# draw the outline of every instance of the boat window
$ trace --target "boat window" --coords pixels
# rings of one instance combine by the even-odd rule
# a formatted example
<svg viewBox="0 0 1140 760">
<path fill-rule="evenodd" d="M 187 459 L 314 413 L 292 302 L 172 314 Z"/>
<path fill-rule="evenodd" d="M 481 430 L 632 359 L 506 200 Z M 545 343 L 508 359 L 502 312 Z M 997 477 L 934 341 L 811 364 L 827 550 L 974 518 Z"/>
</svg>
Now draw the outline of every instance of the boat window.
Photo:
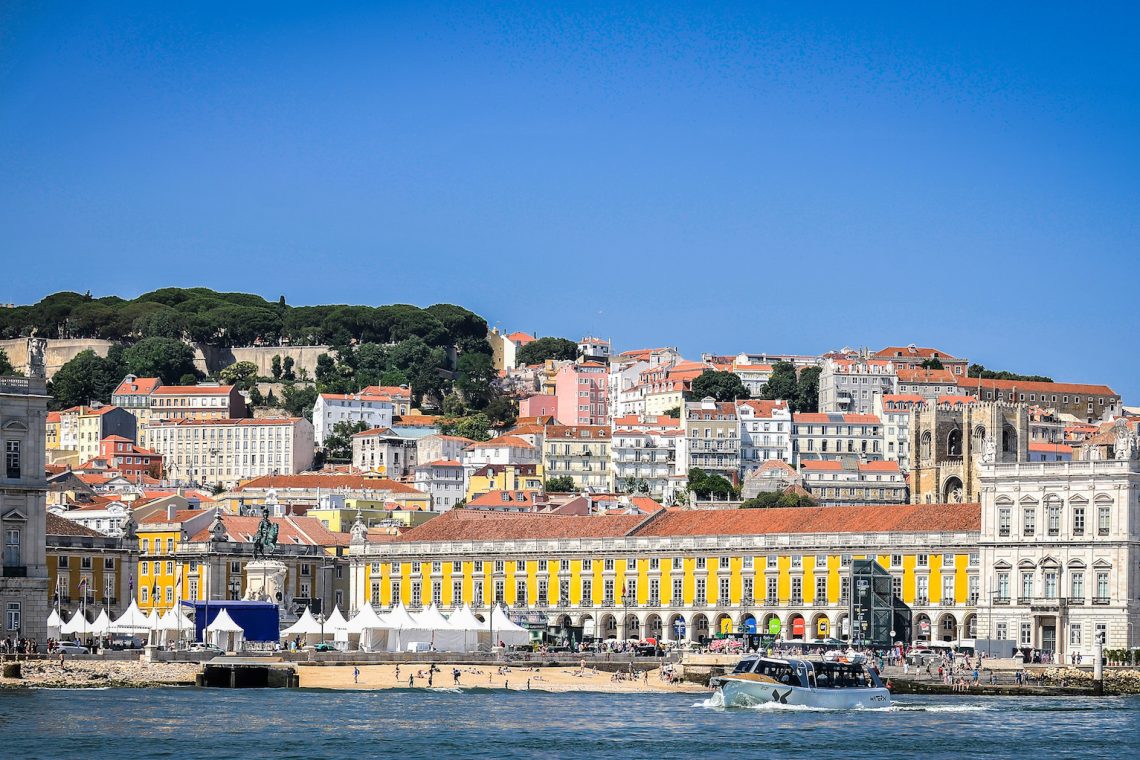
<svg viewBox="0 0 1140 760">
<path fill-rule="evenodd" d="M 736 666 L 733 672 L 735 674 L 745 673 L 750 672 L 755 662 L 754 660 L 741 660 Z"/>
<path fill-rule="evenodd" d="M 778 683 L 794 686 L 800 686 L 801 684 L 799 676 L 789 664 L 781 663 L 760 661 L 755 671 L 758 674 L 765 675 L 771 678 Z"/>
</svg>

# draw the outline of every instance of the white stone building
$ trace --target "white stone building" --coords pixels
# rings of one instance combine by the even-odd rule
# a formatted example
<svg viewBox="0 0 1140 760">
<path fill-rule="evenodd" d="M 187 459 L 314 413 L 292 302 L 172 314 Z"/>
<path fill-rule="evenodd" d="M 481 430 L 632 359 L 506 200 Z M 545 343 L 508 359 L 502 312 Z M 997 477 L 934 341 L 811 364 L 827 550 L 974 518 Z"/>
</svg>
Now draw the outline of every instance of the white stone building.
<svg viewBox="0 0 1140 760">
<path fill-rule="evenodd" d="M 979 546 L 983 571 L 978 616 L 981 637 L 1012 640 L 1022 648 L 1053 652 L 1060 661 L 1071 662 L 1074 653 L 1088 661 L 1098 640 L 1110 649 L 1140 645 L 1140 503 L 1140 466 L 1135 435 L 1128 432 L 1124 446 L 1117 446 L 1117 460 L 986 464 L 980 469 L 982 517 Z"/>
<path fill-rule="evenodd" d="M 151 422 L 148 433 L 150 448 L 163 456 L 167 474 L 172 480 L 234 487 L 239 481 L 264 475 L 296 474 L 312 466 L 314 451 L 313 424 L 302 418 L 267 418 L 263 419 L 174 419 Z"/>
<path fill-rule="evenodd" d="M 880 418 L 871 414 L 797 413 L 793 417 L 793 452 L 796 464 L 809 460 L 859 459 L 865 461 L 883 460 L 883 426 Z"/>
<path fill-rule="evenodd" d="M 316 444 L 322 447 L 327 438 L 333 431 L 335 425 L 342 422 L 353 423 L 364 422 L 368 429 L 391 427 L 395 413 L 395 405 L 388 396 L 380 395 L 322 393 L 318 395 L 313 411 L 313 424 Z"/>
<path fill-rule="evenodd" d="M 874 394 L 887 394 L 896 392 L 896 374 L 894 365 L 891 361 L 861 358 L 852 359 L 829 357 L 823 361 L 819 382 L 819 411 L 827 413 L 842 413 L 871 414 L 873 407 Z"/>
<path fill-rule="evenodd" d="M 465 498 L 467 480 L 466 470 L 460 461 L 452 459 L 431 461 L 415 467 L 413 486 L 431 496 L 432 511 L 441 512 L 451 509 Z"/>
<path fill-rule="evenodd" d="M 919 394 L 884 394 L 875 398 L 874 413 L 882 420 L 884 435 L 884 458 L 889 461 L 896 461 L 904 471 L 909 471 L 911 465 L 910 448 L 910 429 L 911 411 L 925 407 L 926 400 Z"/>
<path fill-rule="evenodd" d="M 778 401 L 753 399 L 736 402 L 740 425 L 741 470 L 744 476 L 760 467 L 765 461 L 778 460 L 790 463 L 793 459 L 792 438 L 792 415 L 786 401 Z"/>
<path fill-rule="evenodd" d="M 46 507 L 45 448 L 47 405 L 46 382 L 40 377 L 29 378 L 5 376 L 0 378 L 0 438 L 3 442 L 4 464 L 0 474 L 0 605 L 0 638 L 33 638 L 42 643 L 46 640 L 46 622 L 48 614 L 48 571 L 46 557 Z"/>
</svg>

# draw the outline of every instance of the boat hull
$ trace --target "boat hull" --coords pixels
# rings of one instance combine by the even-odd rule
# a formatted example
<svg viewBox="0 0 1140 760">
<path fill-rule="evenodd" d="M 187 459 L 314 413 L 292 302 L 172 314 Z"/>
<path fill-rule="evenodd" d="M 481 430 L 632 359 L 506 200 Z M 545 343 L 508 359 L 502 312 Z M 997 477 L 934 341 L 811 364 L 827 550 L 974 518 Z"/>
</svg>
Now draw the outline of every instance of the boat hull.
<svg viewBox="0 0 1140 760">
<path fill-rule="evenodd" d="M 727 677 L 721 679 L 719 688 L 725 707 L 752 707 L 771 703 L 825 709 L 881 709 L 891 706 L 890 692 L 885 688 L 851 688 L 815 689 L 745 680 Z"/>
</svg>

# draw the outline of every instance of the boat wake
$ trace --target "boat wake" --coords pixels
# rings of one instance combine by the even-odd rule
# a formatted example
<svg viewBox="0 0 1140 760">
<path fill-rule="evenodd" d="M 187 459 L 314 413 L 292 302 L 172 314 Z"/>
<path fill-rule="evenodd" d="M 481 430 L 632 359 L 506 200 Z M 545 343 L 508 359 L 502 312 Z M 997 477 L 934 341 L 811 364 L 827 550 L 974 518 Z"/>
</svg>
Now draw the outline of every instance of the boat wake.
<svg viewBox="0 0 1140 760">
<path fill-rule="evenodd" d="M 904 704 L 894 703 L 884 711 L 891 712 L 920 712 L 943 713 L 955 713 L 982 712 L 990 710 L 990 708 L 982 705 L 971 704 L 959 705 L 936 705 Z"/>
<path fill-rule="evenodd" d="M 975 704 L 943 705 L 904 704 L 895 703 L 888 707 L 864 708 L 833 708 L 802 705 L 783 704 L 776 702 L 766 702 L 748 706 L 726 707 L 721 694 L 717 692 L 706 699 L 692 704 L 694 708 L 721 710 L 746 710 L 792 712 L 915 712 L 942 713 L 964 713 L 988 711 L 992 708 Z"/>
</svg>

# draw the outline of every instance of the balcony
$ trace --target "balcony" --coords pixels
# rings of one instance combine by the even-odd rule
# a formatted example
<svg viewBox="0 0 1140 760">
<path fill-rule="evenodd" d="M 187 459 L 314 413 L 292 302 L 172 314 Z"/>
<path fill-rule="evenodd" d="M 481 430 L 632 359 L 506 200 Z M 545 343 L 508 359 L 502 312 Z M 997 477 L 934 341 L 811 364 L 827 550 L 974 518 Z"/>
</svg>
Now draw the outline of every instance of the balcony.
<svg viewBox="0 0 1140 760">
<path fill-rule="evenodd" d="M 1084 605 L 1086 600 L 1083 596 L 1081 597 L 1068 597 L 1068 605 L 1071 606 L 1080 605 Z"/>
<path fill-rule="evenodd" d="M 5 564 L 3 567 L 3 571 L 0 576 L 12 578 L 23 578 L 27 577 L 27 566 L 19 565 L 11 565 Z"/>
<path fill-rule="evenodd" d="M 1092 597 L 1092 605 L 1106 605 L 1110 604 L 1110 597 Z"/>
<path fill-rule="evenodd" d="M 938 604 L 939 606 L 944 607 L 952 607 L 956 606 L 956 602 L 952 599 L 948 600 L 943 598 Z"/>
<path fill-rule="evenodd" d="M 652 596 L 648 599 L 646 607 L 657 608 L 661 607 L 660 597 Z"/>
<path fill-rule="evenodd" d="M 1024 596 L 1019 596 L 1017 599 L 1017 604 L 1023 606 L 1030 605 L 1033 601 L 1032 597 Z"/>
<path fill-rule="evenodd" d="M 993 598 L 993 605 L 998 606 L 1006 606 L 1010 604 L 1010 597 L 1006 596 L 1001 596 Z"/>
</svg>

